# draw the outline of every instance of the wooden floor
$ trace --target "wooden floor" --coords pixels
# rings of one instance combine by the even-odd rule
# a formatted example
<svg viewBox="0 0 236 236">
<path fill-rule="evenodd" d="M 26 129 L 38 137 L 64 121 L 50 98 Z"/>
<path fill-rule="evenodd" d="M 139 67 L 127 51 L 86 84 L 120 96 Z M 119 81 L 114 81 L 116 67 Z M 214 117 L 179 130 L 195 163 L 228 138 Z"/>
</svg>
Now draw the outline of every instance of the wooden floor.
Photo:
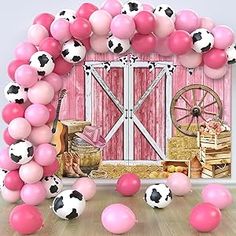
<svg viewBox="0 0 236 236">
<path fill-rule="evenodd" d="M 217 236 L 236 236 L 236 204 L 232 205 L 229 209 L 222 211 L 222 223 L 215 231 L 210 234 L 201 234 L 192 229 L 188 224 L 188 218 L 190 210 L 194 205 L 200 201 L 200 189 L 194 189 L 192 193 L 186 197 L 175 197 L 172 203 L 166 209 L 160 210 L 151 208 L 144 202 L 143 197 L 144 190 L 141 190 L 140 193 L 133 197 L 128 198 L 122 197 L 114 191 L 114 187 L 99 187 L 95 198 L 87 203 L 86 210 L 80 218 L 69 222 L 61 220 L 54 215 L 49 207 L 52 201 L 45 201 L 44 204 L 39 207 L 44 216 L 44 226 L 42 230 L 35 235 L 44 236 L 96 236 L 111 235 L 103 227 L 100 221 L 100 217 L 103 209 L 108 205 L 114 203 L 122 203 L 130 207 L 135 213 L 138 220 L 137 225 L 126 235 L 159 236 L 194 236 L 201 235 L 208 236 L 212 235 Z M 10 205 L 1 200 L 0 201 L 0 212 L 1 216 L 0 221 L 0 236 L 14 236 L 19 235 L 11 230 L 8 224 L 8 217 L 10 212 L 14 205 Z M 231 190 L 236 198 L 236 189 Z"/>
</svg>

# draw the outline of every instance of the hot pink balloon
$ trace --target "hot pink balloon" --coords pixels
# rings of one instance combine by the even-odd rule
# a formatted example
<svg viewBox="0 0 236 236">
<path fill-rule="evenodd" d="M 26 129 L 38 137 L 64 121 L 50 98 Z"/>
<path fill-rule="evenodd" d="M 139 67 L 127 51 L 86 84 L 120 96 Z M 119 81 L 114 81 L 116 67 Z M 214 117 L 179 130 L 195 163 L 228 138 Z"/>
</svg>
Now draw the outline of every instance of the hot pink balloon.
<svg viewBox="0 0 236 236">
<path fill-rule="evenodd" d="M 34 146 L 37 146 L 44 143 L 50 143 L 52 139 L 52 134 L 51 129 L 46 125 L 44 125 L 40 127 L 33 127 L 31 132 L 29 138 L 28 138 L 31 143 L 33 143 Z"/>
<path fill-rule="evenodd" d="M 186 54 L 192 47 L 192 43 L 193 45 L 192 39 L 190 35 L 190 34 L 185 31 L 181 30 L 177 30 L 170 35 L 169 40 L 169 47 L 171 51 L 177 55 L 179 55 Z"/>
<path fill-rule="evenodd" d="M 122 39 L 128 39 L 134 34 L 135 30 L 135 23 L 132 17 L 129 16 L 125 14 L 120 14 L 116 16 L 112 19 L 111 26 L 111 31 L 114 36 L 119 38 Z"/>
<path fill-rule="evenodd" d="M 22 188 L 24 184 L 24 183 L 20 177 L 19 172 L 18 170 L 13 170 L 15 171 L 11 171 L 7 173 L 4 180 L 4 184 L 6 187 L 8 189 L 12 191 L 20 191 Z"/>
<path fill-rule="evenodd" d="M 172 21 L 169 17 L 161 16 L 156 16 L 156 23 L 154 31 L 155 35 L 161 38 L 165 38 L 171 34 L 174 30 L 174 26 L 173 19 Z"/>
<path fill-rule="evenodd" d="M 101 8 L 102 9 L 106 11 L 114 17 L 115 16 L 120 14 L 122 9 L 122 5 L 120 1 L 118 0 L 106 0 L 103 4 Z"/>
<path fill-rule="evenodd" d="M 48 13 L 42 13 L 38 15 L 37 15 L 34 20 L 33 23 L 35 24 L 39 24 L 43 26 L 49 31 L 50 31 L 50 27 L 55 18 L 52 14 Z"/>
<path fill-rule="evenodd" d="M 10 145 L 16 142 L 18 140 L 13 139 L 10 135 L 8 131 L 8 128 L 7 128 L 5 129 L 4 130 L 3 135 L 3 139 L 6 144 L 9 145 Z"/>
<path fill-rule="evenodd" d="M 210 31 L 215 27 L 215 23 L 211 18 L 207 17 L 202 17 L 201 20 L 201 24 L 200 28 L 204 28 L 208 30 L 209 31 Z"/>
<path fill-rule="evenodd" d="M 143 4 L 143 10 L 145 11 L 152 12 L 153 14 L 154 7 L 152 5 L 148 4 Z"/>
<path fill-rule="evenodd" d="M 227 56 L 225 51 L 220 49 L 219 49 L 214 48 L 207 52 L 208 53 L 203 54 L 203 58 L 204 64 L 211 68 L 216 69 L 218 69 L 224 66 L 227 62 Z"/>
<path fill-rule="evenodd" d="M 178 57 L 181 64 L 182 65 L 187 68 L 197 68 L 202 62 L 202 55 L 192 50 L 191 49 L 188 53 L 181 55 Z"/>
<path fill-rule="evenodd" d="M 60 56 L 55 60 L 55 65 L 54 70 L 53 72 L 61 76 L 68 74 L 72 69 L 73 65 L 73 64 L 66 61 Z"/>
<path fill-rule="evenodd" d="M 27 61 L 19 60 L 13 60 L 13 62 L 12 60 L 8 66 L 8 74 L 10 78 L 14 81 L 15 79 L 15 72 L 19 67 L 28 63 Z"/>
<path fill-rule="evenodd" d="M 70 29 L 70 25 L 69 21 L 68 21 L 64 19 L 61 18 L 57 19 L 51 24 L 50 31 L 53 37 L 57 40 L 61 42 L 65 42 L 71 39 L 72 35 L 71 37 Z"/>
<path fill-rule="evenodd" d="M 27 42 L 23 42 L 19 44 L 18 44 L 15 50 L 15 55 L 16 59 L 25 61 L 29 62 L 31 57 L 32 57 L 32 55 L 38 51 L 36 47 L 31 43 Z"/>
<path fill-rule="evenodd" d="M 31 26 L 28 31 L 28 41 L 33 44 L 33 45 L 38 46 L 42 40 L 49 36 L 48 30 L 43 26 L 39 24 L 35 24 Z"/>
<path fill-rule="evenodd" d="M 225 49 L 231 46 L 234 42 L 235 37 L 234 36 L 234 32 L 229 27 L 222 25 L 221 25 L 214 27 L 211 31 L 214 37 L 214 47 L 220 49 Z"/>
<path fill-rule="evenodd" d="M 135 215 L 131 209 L 126 206 L 122 204 L 112 204 L 104 209 L 102 213 L 101 220 L 103 225 L 105 229 L 111 233 L 116 234 L 122 234 L 126 233 L 133 228 L 136 222 L 137 222 L 136 219 Z"/>
<path fill-rule="evenodd" d="M 20 193 L 22 201 L 27 204 L 32 205 L 38 205 L 42 203 L 45 200 L 46 196 L 46 191 L 42 183 L 40 182 L 36 182 L 38 183 L 30 184 L 25 184 L 22 189 Z"/>
<path fill-rule="evenodd" d="M 39 210 L 35 207 L 30 205 L 24 204 L 14 207 L 12 210 L 9 217 L 9 222 L 12 229 L 20 234 L 26 235 L 33 234 L 40 230 L 43 225 L 43 219 L 42 215 Z"/>
<path fill-rule="evenodd" d="M 47 166 L 51 165 L 55 162 L 57 154 L 55 147 L 50 144 L 42 144 L 37 147 L 34 155 L 34 159 L 39 165 L 43 166 Z"/>
<path fill-rule="evenodd" d="M 91 179 L 87 177 L 85 177 L 77 179 L 75 183 L 74 183 L 72 187 L 75 191 L 76 190 L 81 193 L 84 197 L 86 201 L 90 200 L 91 199 L 95 196 L 96 192 L 96 183 Z"/>
<path fill-rule="evenodd" d="M 11 158 L 9 156 L 9 149 L 7 148 L 5 148 L 0 150 L 0 168 L 6 170 L 10 171 L 19 169 L 20 165 L 13 162 Z"/>
<path fill-rule="evenodd" d="M 47 76 L 45 77 L 44 78 L 43 80 L 49 83 L 54 89 L 55 93 L 56 93 L 61 90 L 61 89 L 63 85 L 63 81 L 61 77 L 57 74 L 56 73 L 52 73 Z"/>
<path fill-rule="evenodd" d="M 29 88 L 28 92 L 28 96 L 29 100 L 33 103 L 37 103 L 45 105 L 49 104 L 52 100 L 54 96 L 54 89 L 48 82 L 44 81 L 38 81 L 33 87 Z"/>
<path fill-rule="evenodd" d="M 221 214 L 220 210 L 213 205 L 209 203 L 201 203 L 197 205 L 191 210 L 191 211 L 189 219 L 189 223 L 191 224 L 193 228 L 200 232 L 204 232 L 204 233 L 213 231 L 216 227 L 217 228 L 221 221 Z"/>
<path fill-rule="evenodd" d="M 155 50 L 156 42 L 156 37 L 152 34 L 144 35 L 137 33 L 136 33 L 132 39 L 131 42 L 131 44 L 134 50 L 138 53 L 148 53 L 146 54 L 153 52 Z"/>
<path fill-rule="evenodd" d="M 87 53 L 91 48 L 90 39 L 91 38 L 87 38 L 87 39 L 82 40 L 82 42 L 86 48 Z"/>
<path fill-rule="evenodd" d="M 108 52 L 109 48 L 108 50 L 107 43 L 107 37 L 105 36 L 101 36 L 93 34 L 90 39 L 91 48 L 96 52 L 99 53 L 104 53 Z"/>
<path fill-rule="evenodd" d="M 30 134 L 31 130 L 31 126 L 29 122 L 25 119 L 20 117 L 11 121 L 8 128 L 9 133 L 11 137 L 18 140 L 19 139 L 26 139 Z"/>
<path fill-rule="evenodd" d="M 5 186 L 1 188 L 1 193 L 2 197 L 6 202 L 11 203 L 15 203 L 20 200 L 20 191 L 14 191 L 10 190 Z"/>
<path fill-rule="evenodd" d="M 62 47 L 59 41 L 55 39 L 52 37 L 48 37 L 44 39 L 43 39 L 39 45 L 39 50 L 41 51 L 45 51 L 49 53 L 49 54 L 53 56 L 54 59 L 58 58 L 60 56 Z"/>
<path fill-rule="evenodd" d="M 107 35 L 109 33 L 110 29 L 111 21 L 112 21 L 112 17 L 107 11 L 103 10 L 97 10 L 90 16 L 89 20 L 92 26 L 92 31 L 93 29 L 94 34 L 99 35 Z"/>
<path fill-rule="evenodd" d="M 2 113 L 2 117 L 4 121 L 8 124 L 13 120 L 16 118 L 23 117 L 24 117 L 25 107 L 23 105 L 15 103 L 10 103 L 8 104 L 3 108 Z"/>
<path fill-rule="evenodd" d="M 77 18 L 78 17 L 80 17 L 84 18 L 88 20 L 92 14 L 93 13 L 99 9 L 94 5 L 91 3 L 83 3 L 80 7 L 76 13 Z"/>
<path fill-rule="evenodd" d="M 59 162 L 57 158 L 51 165 L 47 166 L 45 166 L 43 167 L 44 171 L 44 175 L 45 177 L 47 176 L 51 176 L 55 174 L 59 169 L 60 165 L 59 167 Z"/>
<path fill-rule="evenodd" d="M 168 43 L 168 38 L 158 38 L 157 36 L 156 41 L 156 45 L 155 52 L 159 54 L 160 56 L 164 56 L 167 57 L 172 55 L 174 54 L 170 51 Z"/>
<path fill-rule="evenodd" d="M 86 19 L 79 17 L 77 17 L 77 18 L 74 22 L 70 24 L 70 31 L 73 37 L 77 39 L 82 40 L 90 37 L 90 36 L 92 32 L 92 27 L 89 21 Z"/>
<path fill-rule="evenodd" d="M 49 112 L 49 118 L 47 122 L 48 123 L 49 123 L 55 120 L 56 115 L 56 111 L 55 107 L 51 104 L 50 104 L 46 105 L 46 106 Z"/>
</svg>

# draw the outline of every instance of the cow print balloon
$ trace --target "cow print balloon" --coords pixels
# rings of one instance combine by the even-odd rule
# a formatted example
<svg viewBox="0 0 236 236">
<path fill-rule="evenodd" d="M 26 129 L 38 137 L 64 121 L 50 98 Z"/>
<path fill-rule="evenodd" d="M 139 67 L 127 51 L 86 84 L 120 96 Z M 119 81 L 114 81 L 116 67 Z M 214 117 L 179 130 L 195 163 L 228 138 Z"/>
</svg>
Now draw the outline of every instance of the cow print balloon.
<svg viewBox="0 0 236 236">
<path fill-rule="evenodd" d="M 62 180 L 55 175 L 52 176 L 44 177 L 42 181 L 42 183 L 47 193 L 47 198 L 51 198 L 55 197 L 61 192 L 63 187 Z"/>
<path fill-rule="evenodd" d="M 0 192 L 1 190 L 4 185 L 4 180 L 6 175 L 9 171 L 2 169 L 0 169 Z"/>
<path fill-rule="evenodd" d="M 32 160 L 34 153 L 34 148 L 31 142 L 30 142 L 26 140 L 19 140 L 17 141 L 9 147 L 9 156 L 11 157 L 12 161 L 18 164 L 25 164 Z"/>
<path fill-rule="evenodd" d="M 82 194 L 79 192 L 75 190 L 66 190 L 62 192 L 53 200 L 53 202 L 52 209 L 57 216 L 63 219 L 69 220 L 77 218 L 82 214 L 85 208 L 86 204 L 85 200 Z"/>
<path fill-rule="evenodd" d="M 21 87 L 19 84 L 13 82 L 9 82 L 11 83 L 7 84 L 4 90 L 4 93 L 7 100 L 12 103 L 16 103 L 21 104 L 25 103 L 28 99 L 27 93 L 28 89 L 26 88 Z"/>
<path fill-rule="evenodd" d="M 57 19 L 61 18 L 66 20 L 70 22 L 71 23 L 75 21 L 76 17 L 76 12 L 74 10 L 68 9 L 64 9 L 60 11 L 55 17 L 55 19 Z"/>
<path fill-rule="evenodd" d="M 169 5 L 165 4 L 161 4 L 159 5 L 154 9 L 153 13 L 158 16 L 166 16 L 173 20 L 175 22 L 176 17 L 176 13 Z"/>
<path fill-rule="evenodd" d="M 172 195 L 171 191 L 168 186 L 167 186 L 164 184 L 156 184 L 148 187 L 145 193 L 145 200 L 147 204 L 153 208 L 164 208 L 168 206 L 171 203 L 172 199 Z"/>
<path fill-rule="evenodd" d="M 204 53 L 208 51 L 213 48 L 214 44 L 214 38 L 213 34 L 208 31 L 207 29 L 201 28 L 196 30 L 191 34 L 193 42 L 193 50 L 199 53 Z"/>
<path fill-rule="evenodd" d="M 134 0 L 133 1 L 129 1 L 123 5 L 122 12 L 122 14 L 126 14 L 132 17 L 133 17 L 139 13 L 139 12 L 143 10 L 143 6 L 141 2 Z"/>
<path fill-rule="evenodd" d="M 86 54 L 86 48 L 83 44 L 83 43 L 77 40 L 70 40 L 66 42 L 65 42 L 63 46 L 62 53 L 61 53 L 63 58 L 68 62 L 71 63 L 78 63 L 84 59 Z"/>
<path fill-rule="evenodd" d="M 129 50 L 131 45 L 130 42 L 130 40 L 126 39 L 120 39 L 114 36 L 112 36 L 108 38 L 107 45 L 110 51 L 116 54 L 122 54 Z"/>
<path fill-rule="evenodd" d="M 228 64 L 232 64 L 236 63 L 236 43 L 232 45 L 226 50 L 226 52 L 228 60 Z"/>
<path fill-rule="evenodd" d="M 38 75 L 43 77 L 44 76 L 49 75 L 54 69 L 55 65 L 53 57 L 48 53 L 44 51 L 39 51 L 32 55 L 32 56 L 30 60 L 30 65 L 35 68 L 37 69 Z"/>
</svg>

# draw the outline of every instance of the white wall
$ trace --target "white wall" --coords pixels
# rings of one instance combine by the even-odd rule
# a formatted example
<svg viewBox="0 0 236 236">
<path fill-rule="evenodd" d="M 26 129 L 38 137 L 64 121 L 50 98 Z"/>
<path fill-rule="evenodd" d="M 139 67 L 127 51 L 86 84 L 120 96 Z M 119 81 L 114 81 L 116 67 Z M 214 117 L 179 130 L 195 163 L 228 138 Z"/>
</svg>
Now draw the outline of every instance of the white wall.
<svg viewBox="0 0 236 236">
<path fill-rule="evenodd" d="M 77 0 L 33 0 L 34 1 L 26 0 L 2 0 L 0 3 L 1 14 L 0 15 L 0 87 L 1 92 L 8 81 L 6 68 L 8 64 L 13 58 L 13 52 L 16 45 L 20 42 L 26 39 L 26 33 L 28 28 L 31 24 L 34 16 L 42 12 L 48 12 L 56 14 L 60 10 L 64 8 L 75 9 L 75 10 L 85 1 Z M 192 9 L 202 16 L 207 16 L 212 18 L 218 24 L 224 24 L 230 26 L 236 33 L 236 24 L 235 17 L 236 1 L 232 0 L 223 1 L 207 0 L 165 0 L 161 1 L 151 0 L 143 0 L 143 2 L 150 3 L 154 5 L 162 3 L 166 3 L 172 6 L 177 11 L 183 9 Z M 233 157 L 233 173 L 231 183 L 236 183 L 236 157 Z M 236 144 L 236 128 L 233 123 L 233 156 L 234 156 Z M 236 93 L 233 93 L 233 110 L 232 117 L 236 117 Z M 0 94 L 0 110 L 6 102 L 2 91 Z M 0 132 L 1 134 L 5 126 L 1 119 L 0 126 Z M 91 1 L 99 6 L 104 0 L 97 0 L 95 1 Z M 236 88 L 236 80 L 233 78 L 233 92 Z M 236 75 L 236 66 L 235 64 L 233 75 Z M 4 145 L 2 140 L 0 137 L 0 144 Z"/>
</svg>

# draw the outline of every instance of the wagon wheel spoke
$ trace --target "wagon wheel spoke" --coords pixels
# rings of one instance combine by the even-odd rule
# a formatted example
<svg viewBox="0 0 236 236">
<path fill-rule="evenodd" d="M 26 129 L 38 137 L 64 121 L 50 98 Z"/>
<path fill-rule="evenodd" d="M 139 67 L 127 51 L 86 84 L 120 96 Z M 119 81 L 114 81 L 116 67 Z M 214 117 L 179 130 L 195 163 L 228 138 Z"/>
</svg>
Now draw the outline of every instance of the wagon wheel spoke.
<svg viewBox="0 0 236 236">
<path fill-rule="evenodd" d="M 207 121 L 201 114 L 200 116 L 206 123 Z"/>
<path fill-rule="evenodd" d="M 192 89 L 192 93 L 193 101 L 193 105 L 196 105 L 196 95 L 195 91 L 196 93 L 195 89 Z"/>
<path fill-rule="evenodd" d="M 197 121 L 197 125 L 198 131 L 200 130 L 199 117 L 196 117 Z"/>
<path fill-rule="evenodd" d="M 191 120 L 186 129 L 188 131 L 194 119 L 194 116 L 192 116 Z"/>
<path fill-rule="evenodd" d="M 191 116 L 191 114 L 187 114 L 189 115 L 186 115 L 178 119 L 177 122 L 181 121 L 182 120 Z"/>
<path fill-rule="evenodd" d="M 200 108 L 201 104 L 205 101 L 204 100 L 206 97 L 208 93 L 208 91 L 206 91 L 199 103 L 198 105 Z"/>
<path fill-rule="evenodd" d="M 217 103 L 216 99 L 215 101 L 212 102 L 208 104 L 201 108 L 204 109 Z"/>
<path fill-rule="evenodd" d="M 206 114 L 216 116 L 218 114 L 213 112 L 208 111 L 204 111 L 206 110 L 202 111 Z"/>
<path fill-rule="evenodd" d="M 192 106 L 188 100 L 185 96 L 181 95 L 180 97 L 185 101 L 187 105 L 191 108 Z"/>
<path fill-rule="evenodd" d="M 182 107 L 175 106 L 174 109 L 187 111 L 191 111 L 189 109 Z"/>
</svg>

